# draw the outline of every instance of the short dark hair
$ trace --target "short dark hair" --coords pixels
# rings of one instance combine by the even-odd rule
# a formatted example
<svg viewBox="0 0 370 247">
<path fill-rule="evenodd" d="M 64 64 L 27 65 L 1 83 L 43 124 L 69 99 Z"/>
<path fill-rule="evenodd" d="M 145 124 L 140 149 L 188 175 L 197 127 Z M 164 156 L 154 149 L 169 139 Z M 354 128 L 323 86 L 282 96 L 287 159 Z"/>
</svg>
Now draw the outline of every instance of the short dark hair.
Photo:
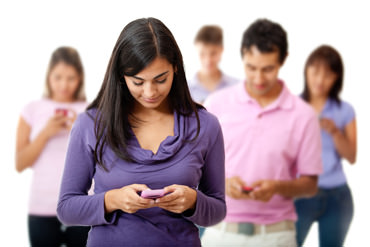
<svg viewBox="0 0 370 247">
<path fill-rule="evenodd" d="M 160 20 L 153 18 L 141 18 L 133 21 L 126 25 L 120 35 L 113 50 L 100 91 L 95 99 L 88 107 L 88 109 L 98 109 L 95 118 L 95 133 L 97 140 L 94 152 L 94 160 L 106 170 L 103 159 L 104 148 L 106 144 L 110 147 L 117 157 L 129 161 L 133 161 L 127 150 L 128 141 L 132 138 L 131 126 L 129 120 L 133 110 L 135 100 L 131 94 L 125 81 L 124 76 L 133 76 L 140 72 L 158 57 L 166 59 L 173 67 L 175 71 L 172 86 L 168 96 L 169 105 L 171 109 L 182 115 L 187 116 L 195 114 L 198 126 L 196 135 L 194 139 L 198 136 L 200 128 L 200 122 L 198 114 L 198 109 L 203 107 L 193 101 L 190 95 L 185 73 L 182 55 L 178 46 L 171 32 Z"/>
<path fill-rule="evenodd" d="M 328 67 L 332 72 L 336 74 L 337 78 L 329 92 L 328 96 L 340 105 L 340 99 L 339 95 L 342 89 L 343 85 L 344 68 L 341 56 L 337 50 L 331 46 L 327 45 L 321 45 L 312 52 L 307 59 L 304 69 L 304 82 L 305 80 L 304 90 L 302 94 L 303 99 L 308 102 L 310 101 L 310 92 L 307 83 L 307 68 L 312 65 L 319 63 L 322 63 Z"/>
<path fill-rule="evenodd" d="M 267 19 L 258 19 L 250 25 L 245 31 L 243 35 L 241 46 L 241 54 L 243 57 L 245 50 L 249 51 L 251 47 L 255 45 L 261 53 L 268 53 L 276 51 L 280 52 L 279 53 L 279 61 L 282 65 L 287 55 L 288 45 L 287 39 L 287 35 L 286 31 L 282 28 L 280 24 L 271 21 Z"/>
<path fill-rule="evenodd" d="M 204 25 L 197 33 L 194 42 L 201 42 L 206 44 L 221 45 L 222 47 L 223 43 L 223 32 L 220 26 L 214 25 Z"/>
</svg>

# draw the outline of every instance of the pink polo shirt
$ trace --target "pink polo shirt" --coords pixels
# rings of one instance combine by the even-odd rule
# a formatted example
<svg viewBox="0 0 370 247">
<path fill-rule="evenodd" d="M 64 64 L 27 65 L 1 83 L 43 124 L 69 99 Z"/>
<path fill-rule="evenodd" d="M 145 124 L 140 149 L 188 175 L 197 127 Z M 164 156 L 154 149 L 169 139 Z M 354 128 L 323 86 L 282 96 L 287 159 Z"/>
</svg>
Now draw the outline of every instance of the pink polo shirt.
<svg viewBox="0 0 370 247">
<path fill-rule="evenodd" d="M 298 97 L 291 94 L 282 81 L 283 88 L 278 98 L 264 109 L 246 92 L 243 81 L 234 86 L 216 92 L 208 98 L 205 103 L 207 110 L 216 115 L 220 122 L 224 137 L 226 161 L 225 166 L 226 177 L 239 176 L 248 186 L 258 180 L 264 179 L 275 180 L 292 180 L 301 175 L 319 175 L 322 171 L 320 130 L 318 119 L 312 108 Z M 250 222 L 262 224 L 268 224 L 286 220 L 296 220 L 297 218 L 292 198 L 286 198 L 279 195 L 274 195 L 269 202 L 265 202 L 250 200 L 236 200 L 226 196 L 227 210 L 226 222 Z"/>
</svg>

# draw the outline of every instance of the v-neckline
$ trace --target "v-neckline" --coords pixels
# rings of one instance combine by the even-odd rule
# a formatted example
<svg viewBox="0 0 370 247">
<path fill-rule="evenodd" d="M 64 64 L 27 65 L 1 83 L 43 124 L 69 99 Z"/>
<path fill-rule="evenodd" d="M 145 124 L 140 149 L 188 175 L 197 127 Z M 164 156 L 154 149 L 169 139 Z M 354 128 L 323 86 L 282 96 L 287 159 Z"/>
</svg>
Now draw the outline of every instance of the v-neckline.
<svg viewBox="0 0 370 247">
<path fill-rule="evenodd" d="M 140 144 L 140 143 L 135 133 L 132 128 L 131 126 L 130 129 L 132 135 L 132 139 L 134 143 L 134 145 L 142 151 L 142 152 L 147 153 L 151 156 L 156 156 L 160 151 L 163 147 L 163 146 L 169 139 L 173 139 L 175 137 L 179 135 L 178 126 L 178 122 L 177 115 L 176 111 L 174 111 L 173 118 L 174 122 L 173 131 L 174 135 L 169 135 L 161 141 L 156 152 L 154 153 L 152 150 L 143 148 Z"/>
</svg>

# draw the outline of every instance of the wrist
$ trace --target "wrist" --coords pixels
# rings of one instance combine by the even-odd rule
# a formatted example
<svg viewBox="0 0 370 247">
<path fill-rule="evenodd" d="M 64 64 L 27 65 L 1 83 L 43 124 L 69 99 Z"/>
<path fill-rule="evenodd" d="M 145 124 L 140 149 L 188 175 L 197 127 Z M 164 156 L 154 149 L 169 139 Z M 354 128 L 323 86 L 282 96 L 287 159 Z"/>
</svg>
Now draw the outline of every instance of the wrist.
<svg viewBox="0 0 370 247">
<path fill-rule="evenodd" d="M 194 210 L 196 208 L 197 196 L 197 192 L 196 190 L 191 188 L 192 194 L 193 192 L 193 198 L 192 196 L 193 200 L 193 203 L 191 205 L 189 209 Z"/>
<path fill-rule="evenodd" d="M 281 196 L 282 192 L 282 182 L 278 180 L 275 180 L 277 181 L 273 181 L 275 182 L 274 189 L 274 194 L 280 194 Z"/>
<path fill-rule="evenodd" d="M 109 190 L 111 191 L 107 191 L 104 196 L 104 203 L 105 211 L 106 213 L 110 213 L 116 210 L 117 209 L 114 205 L 113 198 L 114 198 L 113 193 L 114 195 L 114 190 Z"/>
<path fill-rule="evenodd" d="M 341 135 L 341 131 L 337 128 L 335 128 L 330 132 L 332 133 L 330 133 L 332 137 L 335 137 L 339 135 L 340 133 Z"/>
</svg>

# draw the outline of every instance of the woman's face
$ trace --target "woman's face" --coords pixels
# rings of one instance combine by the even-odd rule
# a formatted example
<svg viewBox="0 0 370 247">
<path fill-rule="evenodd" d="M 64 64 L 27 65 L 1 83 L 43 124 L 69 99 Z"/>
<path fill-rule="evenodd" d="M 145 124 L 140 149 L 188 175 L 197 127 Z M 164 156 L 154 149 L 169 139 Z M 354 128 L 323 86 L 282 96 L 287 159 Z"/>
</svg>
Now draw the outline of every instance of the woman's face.
<svg viewBox="0 0 370 247">
<path fill-rule="evenodd" d="M 48 81 L 51 92 L 51 99 L 61 102 L 70 102 L 74 100 L 75 93 L 79 86 L 81 78 L 74 66 L 63 63 L 65 62 L 60 62 L 54 66 L 51 71 L 49 75 Z"/>
<path fill-rule="evenodd" d="M 337 75 L 332 71 L 330 69 L 326 64 L 322 63 L 315 63 L 313 64 L 308 66 L 306 70 L 307 85 L 311 96 L 316 97 L 328 97 L 329 93 L 335 82 L 337 78 Z"/>
<path fill-rule="evenodd" d="M 130 92 L 133 97 L 139 105 L 145 108 L 150 109 L 156 109 L 162 107 L 166 107 L 167 101 L 167 97 L 171 89 L 173 81 L 174 73 L 174 69 L 172 65 L 167 60 L 163 58 L 158 57 L 145 68 L 137 74 L 133 76 L 124 76 L 125 81 Z"/>
</svg>

